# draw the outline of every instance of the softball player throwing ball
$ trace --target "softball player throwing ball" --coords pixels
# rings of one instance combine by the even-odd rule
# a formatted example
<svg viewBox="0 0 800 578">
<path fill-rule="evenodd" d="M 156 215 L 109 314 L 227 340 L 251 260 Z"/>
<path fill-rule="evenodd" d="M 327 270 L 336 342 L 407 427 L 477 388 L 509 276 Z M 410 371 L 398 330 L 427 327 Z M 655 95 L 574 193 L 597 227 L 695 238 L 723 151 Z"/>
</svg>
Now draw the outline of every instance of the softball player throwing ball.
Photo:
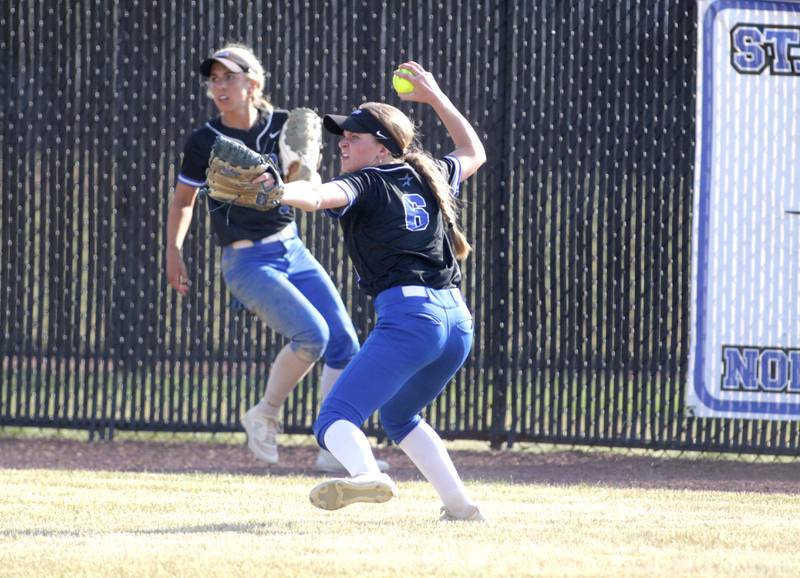
<svg viewBox="0 0 800 578">
<path fill-rule="evenodd" d="M 459 185 L 485 162 L 485 151 L 474 129 L 438 86 L 432 75 L 415 62 L 401 64 L 403 77 L 413 84 L 412 91 L 400 93 L 400 99 L 432 105 L 455 144 L 455 150 L 438 161 L 414 145 L 414 125 L 399 109 L 383 103 L 365 103 L 347 116 L 327 115 L 323 123 L 327 130 L 340 136 L 341 176 L 320 185 L 286 183 L 282 202 L 308 211 L 324 209 L 339 220 L 345 244 L 363 289 L 373 297 L 378 321 L 362 348 L 339 377 L 323 404 L 313 428 L 320 446 L 329 450 L 347 469 L 351 477 L 328 480 L 311 489 L 310 500 L 317 507 L 332 511 L 356 502 L 384 503 L 398 492 L 390 476 L 380 472 L 360 425 L 377 409 L 385 431 L 432 484 L 443 501 L 442 520 L 484 520 L 480 512 L 471 501 L 440 437 L 421 417 L 419 413 L 437 397 L 464 362 L 472 345 L 473 322 L 458 287 L 461 276 L 457 260 L 466 257 L 471 249 L 457 223 L 454 204 Z"/>
<path fill-rule="evenodd" d="M 226 285 L 234 296 L 271 328 L 288 339 L 288 343 L 278 354 L 270 370 L 264 398 L 245 414 L 242 421 L 251 451 L 264 462 L 275 464 L 279 460 L 276 437 L 280 427 L 280 410 L 290 392 L 320 358 L 324 359 L 321 388 L 324 395 L 359 349 L 355 330 L 334 284 L 297 235 L 294 208 L 284 205 L 267 212 L 218 201 L 208 195 L 207 202 L 212 227 L 217 243 L 222 246 L 221 266 Z M 271 154 L 278 158 L 279 138 L 289 113 L 275 108 L 263 97 L 264 73 L 262 65 L 249 48 L 230 43 L 200 64 L 199 71 L 206 79 L 207 93 L 220 113 L 190 135 L 185 145 L 183 159 L 168 216 L 167 233 L 167 276 L 169 284 L 183 296 L 189 293 L 188 273 L 181 252 L 190 225 L 199 188 L 205 184 L 211 150 L 218 135 L 234 139 L 260 154 Z M 333 472 L 343 469 L 329 453 L 320 451 L 316 467 L 322 471 Z"/>
</svg>

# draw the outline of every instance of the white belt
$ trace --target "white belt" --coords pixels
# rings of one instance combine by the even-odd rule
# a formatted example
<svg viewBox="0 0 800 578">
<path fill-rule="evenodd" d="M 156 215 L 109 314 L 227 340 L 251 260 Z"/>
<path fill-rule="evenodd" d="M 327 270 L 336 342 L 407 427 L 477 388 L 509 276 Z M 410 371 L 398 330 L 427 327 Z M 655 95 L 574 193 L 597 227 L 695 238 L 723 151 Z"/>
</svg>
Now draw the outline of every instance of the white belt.
<svg viewBox="0 0 800 578">
<path fill-rule="evenodd" d="M 234 249 L 248 248 L 258 244 L 264 244 L 289 239 L 295 236 L 293 225 L 291 224 L 280 231 L 269 236 L 254 241 L 252 240 L 241 240 L 233 242 L 229 246 Z"/>
<path fill-rule="evenodd" d="M 426 286 L 402 286 L 402 292 L 404 297 L 426 297 L 427 295 Z"/>
</svg>

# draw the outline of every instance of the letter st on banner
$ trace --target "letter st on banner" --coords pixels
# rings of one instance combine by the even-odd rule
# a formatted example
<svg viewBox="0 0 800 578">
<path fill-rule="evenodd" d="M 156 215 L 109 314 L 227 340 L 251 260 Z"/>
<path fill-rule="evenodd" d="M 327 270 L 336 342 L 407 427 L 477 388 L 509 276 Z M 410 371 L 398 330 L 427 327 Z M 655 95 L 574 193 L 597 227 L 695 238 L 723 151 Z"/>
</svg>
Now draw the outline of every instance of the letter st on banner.
<svg viewBox="0 0 800 578">
<path fill-rule="evenodd" d="M 800 106 L 800 2 L 701 0 L 698 5 L 697 141 L 693 217 L 691 331 L 687 401 L 689 416 L 792 420 L 800 419 Z"/>
</svg>

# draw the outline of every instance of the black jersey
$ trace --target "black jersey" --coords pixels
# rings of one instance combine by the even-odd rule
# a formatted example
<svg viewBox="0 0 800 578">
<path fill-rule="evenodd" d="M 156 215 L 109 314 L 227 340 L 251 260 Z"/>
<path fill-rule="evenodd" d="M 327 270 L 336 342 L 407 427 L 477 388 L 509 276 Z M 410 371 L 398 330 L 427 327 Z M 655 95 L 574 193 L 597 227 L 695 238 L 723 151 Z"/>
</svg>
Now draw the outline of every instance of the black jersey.
<svg viewBox="0 0 800 578">
<path fill-rule="evenodd" d="M 279 164 L 278 149 L 278 138 L 282 127 L 287 117 L 287 111 L 277 110 L 271 111 L 259 110 L 259 115 L 255 125 L 248 130 L 240 130 L 224 126 L 219 117 L 211 120 L 190 135 L 185 146 L 182 164 L 178 177 L 178 181 L 193 187 L 199 187 L 205 184 L 210 152 L 217 136 L 222 135 L 237 140 L 258 153 L 274 155 L 275 162 Z M 281 230 L 294 221 L 295 213 L 292 207 L 282 205 L 270 211 L 261 211 L 218 201 L 206 196 L 213 231 L 218 244 L 223 246 L 239 240 L 256 240 L 268 236 Z"/>
<path fill-rule="evenodd" d="M 373 296 L 390 287 L 406 285 L 420 285 L 438 289 L 455 287 L 461 281 L 461 274 L 447 235 L 438 202 L 427 184 L 409 164 L 399 163 L 366 168 L 337 177 L 334 181 L 348 196 L 349 202 L 346 206 L 328 210 L 328 214 L 339 218 L 348 252 L 359 278 L 359 285 L 369 294 Z M 451 187 L 452 194 L 457 195 L 461 171 L 458 159 L 448 156 L 437 162 Z"/>
</svg>

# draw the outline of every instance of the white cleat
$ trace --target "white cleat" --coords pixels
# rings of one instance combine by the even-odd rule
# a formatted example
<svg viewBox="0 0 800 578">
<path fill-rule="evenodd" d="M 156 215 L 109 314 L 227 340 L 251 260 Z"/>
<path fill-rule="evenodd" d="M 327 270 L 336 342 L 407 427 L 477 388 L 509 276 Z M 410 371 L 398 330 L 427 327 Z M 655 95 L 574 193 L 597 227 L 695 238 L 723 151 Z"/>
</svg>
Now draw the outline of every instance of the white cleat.
<svg viewBox="0 0 800 578">
<path fill-rule="evenodd" d="M 315 464 L 315 470 L 322 473 L 335 474 L 340 474 L 349 475 L 346 469 L 329 451 L 320 448 Z M 376 460 L 377 465 L 382 473 L 387 472 L 390 468 L 389 464 L 385 461 L 381 460 Z"/>
<path fill-rule="evenodd" d="M 320 483 L 311 490 L 309 498 L 313 505 L 324 510 L 336 510 L 355 503 L 381 503 L 389 501 L 398 493 L 397 487 L 393 480 L 386 474 L 376 474 L 368 473 L 349 478 L 336 478 Z"/>
<path fill-rule="evenodd" d="M 466 512 L 460 515 L 457 515 L 451 512 L 444 506 L 441 507 L 441 516 L 438 521 L 459 521 L 482 522 L 487 522 L 477 507 L 473 505 L 468 508 Z"/>
<path fill-rule="evenodd" d="M 281 425 L 279 420 L 273 417 L 265 415 L 259 411 L 258 406 L 255 406 L 246 412 L 241 422 L 247 434 L 247 439 L 248 447 L 257 458 L 269 464 L 278 464 L 277 434 L 281 431 Z"/>
</svg>

